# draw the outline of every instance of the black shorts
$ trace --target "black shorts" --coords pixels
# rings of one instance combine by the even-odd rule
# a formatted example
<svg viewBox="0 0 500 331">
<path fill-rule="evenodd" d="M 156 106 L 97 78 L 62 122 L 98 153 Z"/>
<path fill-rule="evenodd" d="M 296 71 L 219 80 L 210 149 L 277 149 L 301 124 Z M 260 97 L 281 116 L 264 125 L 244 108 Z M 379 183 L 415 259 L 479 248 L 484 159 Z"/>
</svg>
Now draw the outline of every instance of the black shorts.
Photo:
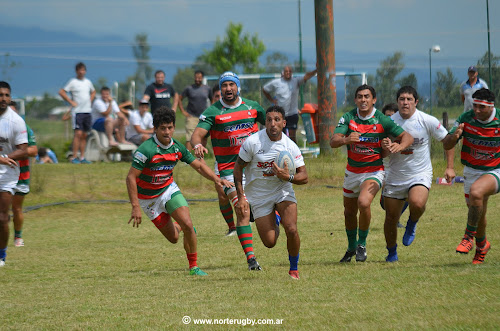
<svg viewBox="0 0 500 331">
<path fill-rule="evenodd" d="M 90 113 L 78 113 L 75 115 L 74 124 L 74 130 L 80 130 L 84 132 L 88 132 L 91 130 L 92 118 Z"/>
<path fill-rule="evenodd" d="M 299 116 L 300 115 L 296 114 L 294 115 L 293 115 L 285 117 L 286 123 L 286 128 L 289 129 L 296 130 L 297 128 L 299 117 Z"/>
</svg>

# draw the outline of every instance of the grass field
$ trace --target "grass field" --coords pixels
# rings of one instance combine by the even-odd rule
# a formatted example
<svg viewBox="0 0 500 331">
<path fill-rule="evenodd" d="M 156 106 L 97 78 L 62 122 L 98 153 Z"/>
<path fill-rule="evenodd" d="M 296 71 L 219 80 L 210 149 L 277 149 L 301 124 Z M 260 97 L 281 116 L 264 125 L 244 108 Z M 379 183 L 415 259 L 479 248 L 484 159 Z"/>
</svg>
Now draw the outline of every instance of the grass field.
<svg viewBox="0 0 500 331">
<path fill-rule="evenodd" d="M 241 325 L 205 326 L 182 323 L 184 315 L 196 319 L 281 319 L 281 325 L 260 326 L 273 329 L 437 329 L 498 329 L 500 324 L 500 245 L 498 196 L 490 201 L 488 236 L 492 246 L 483 265 L 472 266 L 472 254 L 465 256 L 454 253 L 465 228 L 466 212 L 461 185 L 433 186 L 427 210 L 418 226 L 416 241 L 409 247 L 399 246 L 399 263 L 385 264 L 386 251 L 383 230 L 383 211 L 374 203 L 372 225 L 368 239 L 368 260 L 364 263 L 338 264 L 348 245 L 344 229 L 341 186 L 345 155 L 331 158 L 307 159 L 306 163 L 311 180 L 308 185 L 295 187 L 299 203 L 299 231 L 302 243 L 299 267 L 301 279 L 295 282 L 289 278 L 285 236 L 283 230 L 276 248 L 268 249 L 254 236 L 255 252 L 263 268 L 263 272 L 249 272 L 237 237 L 223 237 L 227 228 L 219 212 L 217 202 L 200 200 L 217 198 L 211 183 L 193 172 L 190 167 L 179 164 L 174 171 L 176 180 L 190 203 L 191 214 L 198 231 L 199 266 L 209 274 L 208 278 L 188 276 L 186 257 L 181 243 L 174 245 L 167 242 L 149 221 L 137 229 L 127 224 L 130 214 L 130 205 L 118 201 L 127 199 L 125 180 L 129 165 L 125 163 L 81 165 L 35 165 L 33 169 L 32 190 L 24 205 L 31 206 L 60 202 L 90 200 L 94 203 L 70 203 L 45 207 L 26 213 L 24 235 L 26 246 L 21 248 L 9 247 L 7 265 L 0 270 L 2 284 L 0 329 L 206 329 L 245 328 Z M 444 166 L 442 162 L 435 162 L 435 175 L 442 174 Z M 399 243 L 403 233 L 400 229 Z"/>
</svg>

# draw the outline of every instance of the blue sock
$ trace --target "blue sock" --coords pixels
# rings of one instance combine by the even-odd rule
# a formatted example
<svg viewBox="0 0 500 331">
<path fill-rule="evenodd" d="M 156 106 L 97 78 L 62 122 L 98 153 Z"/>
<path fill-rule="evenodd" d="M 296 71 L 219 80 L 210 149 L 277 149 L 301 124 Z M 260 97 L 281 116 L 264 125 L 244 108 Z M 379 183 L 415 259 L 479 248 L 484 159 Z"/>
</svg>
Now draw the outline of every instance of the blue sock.
<svg viewBox="0 0 500 331">
<path fill-rule="evenodd" d="M 290 266 L 290 270 L 298 270 L 298 262 L 300 253 L 296 256 L 291 256 L 289 255 Z"/>
<path fill-rule="evenodd" d="M 6 257 L 6 255 L 7 247 L 3 248 L 5 249 L 0 249 L 0 260 L 3 259 L 7 258 Z"/>
<path fill-rule="evenodd" d="M 407 201 L 405 201 L 405 204 L 402 210 L 401 214 L 403 214 L 406 209 L 407 209 L 409 205 Z"/>
</svg>

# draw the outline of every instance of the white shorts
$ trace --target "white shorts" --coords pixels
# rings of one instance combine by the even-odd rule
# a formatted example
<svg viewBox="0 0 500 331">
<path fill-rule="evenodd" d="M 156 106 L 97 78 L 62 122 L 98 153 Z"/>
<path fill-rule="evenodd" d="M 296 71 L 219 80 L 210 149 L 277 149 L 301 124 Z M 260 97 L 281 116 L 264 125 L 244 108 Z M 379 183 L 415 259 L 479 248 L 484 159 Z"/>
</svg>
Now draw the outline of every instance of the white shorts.
<svg viewBox="0 0 500 331">
<path fill-rule="evenodd" d="M 495 177 L 496 181 L 496 188 L 495 193 L 498 193 L 500 188 L 500 169 L 483 170 L 479 170 L 465 166 L 464 169 L 464 192 L 466 200 L 468 200 L 471 186 L 475 181 L 479 179 L 482 175 L 489 174 Z"/>
<path fill-rule="evenodd" d="M 1 185 L 0 186 L 0 192 L 8 192 L 12 195 L 16 194 L 15 193 L 16 185 L 8 184 L 3 184 Z"/>
<path fill-rule="evenodd" d="M 358 198 L 360 191 L 360 187 L 364 181 L 369 180 L 376 180 L 381 188 L 384 178 L 385 172 L 382 170 L 373 172 L 365 173 L 355 173 L 345 170 L 345 174 L 343 188 L 343 195 L 348 198 Z"/>
<path fill-rule="evenodd" d="M 247 198 L 251 208 L 253 214 L 254 220 L 268 215 L 274 212 L 275 205 L 284 201 L 289 201 L 297 203 L 297 201 L 293 189 L 291 190 L 282 190 L 271 195 L 255 195 L 254 193 L 254 198 L 247 194 Z"/>
<path fill-rule="evenodd" d="M 230 188 L 224 187 L 223 189 L 226 195 L 228 195 L 231 193 L 236 191 L 236 186 L 232 186 L 234 187 L 228 187 Z M 234 176 L 232 175 L 227 175 L 229 176 L 224 176 L 219 178 L 224 179 L 230 182 L 234 183 Z M 243 173 L 242 182 L 243 188 L 244 188 L 246 183 L 245 176 Z M 215 174 L 219 175 L 218 173 Z"/>
<path fill-rule="evenodd" d="M 408 198 L 408 194 L 410 189 L 415 186 L 420 185 L 425 187 L 430 190 L 432 182 L 432 173 L 423 173 L 416 176 L 409 178 L 405 180 L 395 180 L 390 178 L 386 178 L 386 180 L 382 195 L 386 197 L 402 200 Z"/>
<path fill-rule="evenodd" d="M 29 185 L 23 184 L 19 185 L 16 185 L 15 189 L 15 193 L 28 194 L 30 192 L 30 188 Z"/>
<path fill-rule="evenodd" d="M 180 190 L 175 182 L 172 182 L 168 188 L 163 194 L 158 197 L 151 199 L 139 199 L 139 203 L 142 209 L 149 219 L 153 221 L 159 217 L 163 213 L 168 214 L 166 207 L 166 203 L 171 199 L 172 195 Z"/>
</svg>

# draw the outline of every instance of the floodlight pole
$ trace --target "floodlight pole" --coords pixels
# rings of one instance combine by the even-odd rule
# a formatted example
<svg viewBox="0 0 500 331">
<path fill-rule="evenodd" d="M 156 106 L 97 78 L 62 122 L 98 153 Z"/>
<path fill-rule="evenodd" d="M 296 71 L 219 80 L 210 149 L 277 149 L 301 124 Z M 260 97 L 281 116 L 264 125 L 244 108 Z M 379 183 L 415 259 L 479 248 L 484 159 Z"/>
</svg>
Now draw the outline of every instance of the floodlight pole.
<svg viewBox="0 0 500 331">
<path fill-rule="evenodd" d="M 335 55 L 334 40 L 333 17 L 333 0 L 315 0 L 315 18 L 316 46 L 318 93 L 318 114 L 320 154 L 331 154 L 332 152 L 329 142 L 333 134 L 337 109 L 336 90 Z"/>
<path fill-rule="evenodd" d="M 490 38 L 490 34 L 489 15 L 489 2 L 490 1 L 486 0 L 487 16 L 487 24 L 488 44 L 488 63 L 489 69 L 488 67 L 489 79 L 489 85 L 488 85 L 490 90 L 493 90 L 492 81 L 491 62 L 491 57 Z"/>
</svg>

